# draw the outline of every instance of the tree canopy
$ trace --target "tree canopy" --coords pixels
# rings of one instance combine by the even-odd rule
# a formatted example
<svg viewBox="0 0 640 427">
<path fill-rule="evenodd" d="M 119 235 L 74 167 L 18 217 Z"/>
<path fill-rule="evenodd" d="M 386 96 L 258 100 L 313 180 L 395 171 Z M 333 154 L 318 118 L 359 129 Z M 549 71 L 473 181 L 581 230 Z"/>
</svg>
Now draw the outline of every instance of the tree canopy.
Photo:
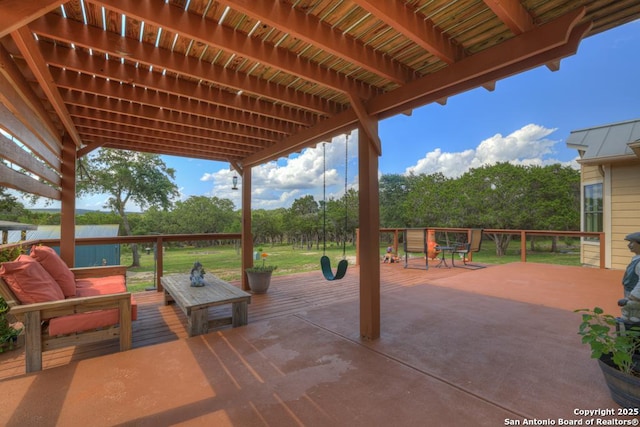
<svg viewBox="0 0 640 427">
<path fill-rule="evenodd" d="M 472 169 L 457 178 L 446 177 L 441 173 L 413 175 L 383 174 L 380 179 L 380 209 L 381 227 L 395 228 L 420 227 L 561 230 L 580 230 L 580 175 L 578 171 L 558 164 L 546 166 L 530 166 L 499 163 Z M 107 204 L 114 214 L 92 212 L 78 218 L 77 223 L 103 224 L 120 220 L 125 234 L 171 234 L 240 232 L 240 214 L 230 200 L 216 197 L 193 196 L 172 205 L 171 201 L 177 194 L 173 179 L 174 171 L 166 167 L 158 157 L 153 155 L 131 156 L 106 151 L 85 164 L 79 193 L 105 192 L 111 195 Z M 342 197 L 317 202 L 310 194 L 295 200 L 291 207 L 269 210 L 257 209 L 252 212 L 253 243 L 260 245 L 287 242 L 302 249 L 319 248 L 325 239 L 327 244 L 353 242 L 358 224 L 358 191 L 350 188 Z M 27 212 L 14 197 L 3 191 L 0 195 L 0 210 L 4 218 L 36 223 L 59 223 L 59 214 Z M 488 236 L 495 241 L 498 254 L 503 253 L 512 235 L 496 233 Z M 130 200 L 148 207 L 144 213 L 125 215 L 124 207 Z"/>
<path fill-rule="evenodd" d="M 175 170 L 167 167 L 159 155 L 121 150 L 101 149 L 95 154 L 91 155 L 85 160 L 80 162 L 76 189 L 78 195 L 95 194 L 105 194 L 109 196 L 104 206 L 110 209 L 121 217 L 124 230 L 127 235 L 132 235 L 132 228 L 129 222 L 126 209 L 129 202 L 133 202 L 143 209 L 150 206 L 168 209 L 172 204 L 173 199 L 178 196 L 177 186 L 174 184 Z M 134 248 L 133 266 L 139 265 L 139 259 L 135 245 Z"/>
</svg>

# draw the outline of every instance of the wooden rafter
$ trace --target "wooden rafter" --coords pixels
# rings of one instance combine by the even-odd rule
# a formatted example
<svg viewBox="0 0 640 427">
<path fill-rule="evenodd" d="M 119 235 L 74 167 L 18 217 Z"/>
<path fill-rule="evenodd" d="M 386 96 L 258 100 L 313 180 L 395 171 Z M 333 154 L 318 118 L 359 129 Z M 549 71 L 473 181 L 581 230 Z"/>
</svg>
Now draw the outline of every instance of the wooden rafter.
<svg viewBox="0 0 640 427">
<path fill-rule="evenodd" d="M 26 61 L 29 65 L 35 77 L 64 126 L 67 133 L 73 141 L 78 147 L 82 145 L 81 139 L 61 99 L 50 74 L 47 66 L 38 49 L 32 34 L 27 27 L 23 27 L 11 33 L 12 37 Z"/>
<path fill-rule="evenodd" d="M 68 74 L 73 71 L 84 74 L 86 81 L 98 77 L 112 81 L 114 86 L 120 86 L 121 81 L 127 85 L 134 85 L 140 89 L 149 90 L 159 93 L 165 93 L 201 102 L 259 115 L 263 117 L 279 120 L 286 120 L 299 125 L 307 126 L 313 123 L 315 115 L 298 109 L 294 109 L 286 106 L 240 96 L 218 87 L 199 84 L 192 81 L 178 80 L 172 77 L 151 71 L 147 68 L 136 67 L 127 63 L 110 60 L 78 50 L 57 46 L 52 49 L 43 49 L 43 56 L 49 65 L 60 68 L 52 72 L 58 74 L 53 78 L 57 81 L 62 78 L 69 80 Z"/>
<path fill-rule="evenodd" d="M 39 17 L 54 9 L 66 1 L 62 0 L 32 0 L 28 1 L 22 0 L 4 0 L 0 2 L 0 39 L 6 36 L 29 23 Z"/>
<path fill-rule="evenodd" d="M 134 2 L 124 2 L 117 0 L 100 0 L 96 3 L 136 19 L 143 20 L 185 37 L 219 49 L 230 51 L 242 56 L 314 83 L 342 93 L 353 91 L 366 100 L 378 92 L 375 88 L 360 84 L 350 78 L 329 69 L 320 70 L 310 62 L 294 55 L 282 48 L 267 45 L 251 38 L 238 33 L 224 26 L 218 25 L 213 26 L 200 16 L 186 12 L 172 5 L 145 0 L 141 0 Z"/>
<path fill-rule="evenodd" d="M 270 2 L 246 0 L 219 0 L 218 3 L 228 6 L 267 25 L 277 28 L 294 37 L 316 46 L 321 49 L 369 71 L 379 75 L 396 83 L 403 84 L 411 80 L 411 73 L 402 65 L 359 41 L 349 37 L 325 24 L 312 15 L 306 14 L 280 1 Z"/>
<path fill-rule="evenodd" d="M 166 70 L 181 76 L 189 77 L 193 79 L 217 83 L 234 91 L 251 93 L 259 97 L 280 101 L 284 104 L 304 109 L 316 113 L 329 116 L 336 112 L 336 107 L 321 99 L 307 94 L 303 94 L 268 82 L 261 81 L 254 77 L 227 70 L 223 67 L 211 64 L 203 64 L 195 58 L 177 54 L 162 48 L 141 44 L 134 40 L 126 38 L 91 27 L 87 27 L 75 22 L 53 15 L 47 15 L 30 24 L 30 29 L 39 35 L 73 44 L 117 57 L 122 57 L 124 51 L 129 61 L 144 64 L 147 68 L 152 67 Z"/>
<path fill-rule="evenodd" d="M 410 9 L 402 2 L 397 2 L 370 0 L 352 0 L 358 5 L 401 33 L 417 45 L 432 53 L 439 58 L 447 63 L 451 64 L 463 57 L 463 52 L 462 48 L 446 36 L 442 30 L 437 27 L 429 20 Z"/>
<path fill-rule="evenodd" d="M 533 20 L 531 16 L 518 0 L 483 0 L 486 5 L 506 24 L 513 33 L 517 35 L 535 28 Z"/>
</svg>

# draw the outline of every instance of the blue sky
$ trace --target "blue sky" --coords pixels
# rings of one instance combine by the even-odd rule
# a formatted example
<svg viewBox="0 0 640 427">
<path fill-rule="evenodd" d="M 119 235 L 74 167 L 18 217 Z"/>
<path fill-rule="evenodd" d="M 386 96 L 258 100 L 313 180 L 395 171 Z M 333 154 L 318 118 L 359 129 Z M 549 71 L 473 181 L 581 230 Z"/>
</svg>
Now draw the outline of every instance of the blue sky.
<svg viewBox="0 0 640 427">
<path fill-rule="evenodd" d="M 379 131 L 383 152 L 378 165 L 381 174 L 430 173 L 441 172 L 448 176 L 458 176 L 469 168 L 502 161 L 524 164 L 545 164 L 559 162 L 576 166 L 577 152 L 566 148 L 565 142 L 571 131 L 611 123 L 640 118 L 640 20 L 583 40 L 576 55 L 562 60 L 559 71 L 553 72 L 544 66 L 497 82 L 494 92 L 480 88 L 449 98 L 446 105 L 432 104 L 414 110 L 411 116 L 399 115 L 379 122 Z M 295 199 L 310 194 L 320 201 L 323 196 L 323 151 L 321 146 L 253 169 L 252 208 L 290 207 Z M 232 171 L 226 163 L 162 156 L 168 166 L 176 169 L 176 182 L 184 199 L 194 195 L 214 196 L 231 199 L 240 208 L 240 192 L 231 190 Z M 341 195 L 344 190 L 345 152 L 345 135 L 326 145 L 327 183 L 327 197 Z M 357 133 L 349 135 L 348 186 L 357 188 Z M 96 196 L 78 201 L 78 208 L 101 209 L 105 196 Z"/>
</svg>

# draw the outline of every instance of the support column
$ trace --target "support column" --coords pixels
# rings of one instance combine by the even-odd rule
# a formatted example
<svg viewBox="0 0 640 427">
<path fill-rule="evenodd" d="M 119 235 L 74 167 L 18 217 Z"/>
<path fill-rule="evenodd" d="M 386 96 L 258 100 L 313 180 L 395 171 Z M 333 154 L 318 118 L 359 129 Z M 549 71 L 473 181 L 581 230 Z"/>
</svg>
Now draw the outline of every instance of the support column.
<svg viewBox="0 0 640 427">
<path fill-rule="evenodd" d="M 61 216 L 60 253 L 61 257 L 69 267 L 74 267 L 75 263 L 75 221 L 76 199 L 76 146 L 73 140 L 65 134 L 62 141 L 61 186 Z"/>
<path fill-rule="evenodd" d="M 358 134 L 359 166 L 359 231 L 360 279 L 360 334 L 362 338 L 373 340 L 380 337 L 380 272 L 379 249 L 379 194 L 378 171 L 378 154 L 376 146 L 360 125 Z M 375 131 L 377 134 L 377 122 L 375 122 Z"/>
<path fill-rule="evenodd" d="M 253 266 L 253 238 L 251 230 L 252 225 L 251 218 L 251 206 L 252 168 L 245 165 L 242 170 L 242 180 L 241 184 L 242 198 L 242 222 L 241 233 L 242 237 L 241 242 L 242 254 L 241 258 L 242 282 L 242 289 L 246 291 L 250 289 L 245 269 Z"/>
</svg>

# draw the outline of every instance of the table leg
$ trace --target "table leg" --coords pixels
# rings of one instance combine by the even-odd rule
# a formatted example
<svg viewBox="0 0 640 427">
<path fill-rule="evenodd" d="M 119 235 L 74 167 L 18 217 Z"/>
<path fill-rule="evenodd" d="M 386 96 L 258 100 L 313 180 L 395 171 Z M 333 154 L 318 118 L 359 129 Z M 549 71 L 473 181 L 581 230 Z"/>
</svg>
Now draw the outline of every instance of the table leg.
<svg viewBox="0 0 640 427">
<path fill-rule="evenodd" d="M 248 304 L 245 300 L 244 302 L 236 302 L 232 303 L 232 327 L 236 327 L 246 325 L 248 324 Z"/>
<path fill-rule="evenodd" d="M 440 250 L 441 257 L 439 262 L 436 266 L 437 268 L 441 268 L 444 263 L 444 267 L 449 267 L 446 260 L 446 250 L 445 250 L 441 248 L 441 252 Z"/>
<path fill-rule="evenodd" d="M 188 334 L 190 337 L 202 334 L 207 334 L 209 329 L 208 316 L 208 311 L 206 307 L 202 309 L 194 310 L 192 309 L 190 314 L 188 317 L 188 326 L 187 324 Z"/>
</svg>

